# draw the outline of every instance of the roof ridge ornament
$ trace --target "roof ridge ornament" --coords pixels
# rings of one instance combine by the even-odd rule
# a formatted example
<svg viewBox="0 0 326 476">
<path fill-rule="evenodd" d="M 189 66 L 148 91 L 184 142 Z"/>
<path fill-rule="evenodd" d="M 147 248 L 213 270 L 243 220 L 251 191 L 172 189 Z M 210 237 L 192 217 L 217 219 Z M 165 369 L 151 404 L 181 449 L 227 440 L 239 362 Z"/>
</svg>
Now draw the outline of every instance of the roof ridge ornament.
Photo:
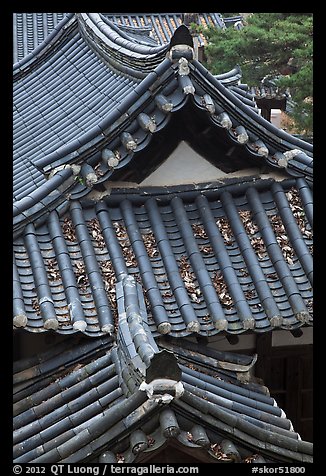
<svg viewBox="0 0 326 476">
<path fill-rule="evenodd" d="M 182 57 L 183 57 L 190 61 L 194 59 L 194 43 L 193 38 L 187 26 L 182 24 L 175 30 L 174 34 L 171 39 L 170 43 L 170 47 L 168 52 L 168 56 L 170 60 L 174 62 L 178 61 Z"/>
<path fill-rule="evenodd" d="M 157 403 L 161 403 L 166 404 L 170 403 L 174 399 L 178 399 L 183 395 L 184 391 L 184 387 L 181 381 L 177 381 L 169 379 L 156 379 L 147 384 L 144 380 L 139 387 L 139 390 L 146 392 L 147 396 L 150 400 L 153 400 Z"/>
<path fill-rule="evenodd" d="M 187 59 L 185 57 L 181 57 L 178 62 L 179 66 L 178 72 L 180 76 L 182 76 L 189 75 L 190 71 L 188 64 L 189 64 Z"/>
<path fill-rule="evenodd" d="M 154 354 L 154 355 L 151 359 L 150 365 L 147 367 L 145 380 L 139 385 L 139 390 L 146 392 L 148 398 L 158 403 L 168 404 L 174 399 L 180 398 L 184 392 L 184 387 L 182 383 L 182 371 L 178 364 L 177 359 L 173 352 L 166 349 L 164 349 Z"/>
<path fill-rule="evenodd" d="M 197 27 L 200 25 L 200 14 L 198 13 L 183 13 L 182 16 L 182 21 L 184 25 L 188 27 L 190 33 L 193 39 L 194 59 L 198 60 L 199 56 L 199 32 Z"/>
<path fill-rule="evenodd" d="M 284 168 L 288 167 L 288 162 L 293 159 L 298 155 L 302 153 L 302 151 L 298 149 L 292 149 L 290 150 L 285 151 L 282 153 L 277 152 L 273 155 L 276 159 L 279 166 Z"/>
<path fill-rule="evenodd" d="M 176 45 L 172 47 L 169 51 L 167 56 L 172 62 L 176 63 L 179 59 L 184 58 L 188 61 L 190 61 L 194 59 L 194 52 L 193 48 L 186 44 L 179 44 L 181 45 Z"/>
</svg>

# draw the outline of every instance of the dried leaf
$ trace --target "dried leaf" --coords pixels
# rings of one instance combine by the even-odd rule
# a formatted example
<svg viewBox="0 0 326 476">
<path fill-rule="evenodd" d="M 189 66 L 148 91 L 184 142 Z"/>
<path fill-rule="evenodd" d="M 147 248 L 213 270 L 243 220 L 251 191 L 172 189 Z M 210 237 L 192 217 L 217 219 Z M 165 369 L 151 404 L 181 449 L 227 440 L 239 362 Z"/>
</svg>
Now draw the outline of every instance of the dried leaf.
<svg viewBox="0 0 326 476">
<path fill-rule="evenodd" d="M 208 237 L 204 228 L 203 225 L 195 224 L 194 225 L 193 223 L 192 228 L 194 232 L 194 236 L 198 238 L 201 238 L 207 240 L 208 238 Z"/>
<path fill-rule="evenodd" d="M 229 223 L 226 218 L 222 218 L 217 219 L 216 223 L 219 228 L 220 232 L 224 239 L 227 246 L 232 244 L 234 240 L 233 234 Z"/>
<path fill-rule="evenodd" d="M 153 446 L 155 442 L 155 439 L 150 436 L 147 436 L 147 442 L 149 447 Z"/>
<path fill-rule="evenodd" d="M 159 256 L 159 252 L 157 248 L 156 241 L 153 233 L 151 232 L 149 233 L 143 234 L 142 236 L 146 250 L 149 256 L 149 257 L 153 258 Z"/>
<path fill-rule="evenodd" d="M 246 270 L 248 269 L 242 268 L 239 270 L 241 273 L 242 277 L 247 277 L 249 276 L 249 272 Z"/>
<path fill-rule="evenodd" d="M 199 248 L 202 253 L 206 255 L 214 253 L 213 252 L 213 250 L 211 246 L 206 246 L 204 245 Z"/>
<path fill-rule="evenodd" d="M 227 461 L 232 461 L 232 458 L 231 458 L 226 454 L 222 451 L 221 446 L 217 443 L 210 445 L 211 449 L 215 456 L 218 460 Z"/>
<path fill-rule="evenodd" d="M 257 457 L 258 459 L 258 454 L 252 454 L 254 455 L 250 455 L 246 457 L 243 461 L 245 462 L 243 463 L 252 463 Z"/>
<path fill-rule="evenodd" d="M 123 255 L 126 261 L 126 265 L 129 267 L 137 268 L 137 262 L 126 230 L 125 227 L 117 222 L 114 222 L 113 224 L 115 228 L 117 237 L 121 246 Z"/>
<path fill-rule="evenodd" d="M 117 453 L 116 455 L 117 463 L 124 463 L 125 459 L 124 455 L 121 453 Z"/>
<path fill-rule="evenodd" d="M 32 307 L 36 312 L 37 315 L 40 315 L 40 306 L 37 298 L 36 298 L 32 300 Z"/>
<path fill-rule="evenodd" d="M 70 242 L 74 242 L 76 241 L 75 228 L 70 218 L 65 218 L 63 221 L 62 228 L 63 234 L 65 239 Z"/>
<path fill-rule="evenodd" d="M 303 236 L 310 240 L 314 239 L 311 227 L 306 218 L 305 212 L 301 202 L 300 195 L 297 189 L 296 190 L 293 186 L 286 194 L 291 209 L 294 217 L 298 225 Z"/>
<path fill-rule="evenodd" d="M 218 271 L 214 275 L 212 281 L 215 289 L 217 293 L 222 306 L 228 309 L 230 309 L 233 305 L 232 297 L 231 296 L 228 291 L 228 289 L 223 277 L 222 273 Z"/>
<path fill-rule="evenodd" d="M 53 259 L 49 259 L 45 260 L 45 263 L 48 275 L 49 275 L 51 283 L 53 281 L 57 281 L 61 279 L 61 277 L 56 259 L 54 257 Z"/>
<path fill-rule="evenodd" d="M 118 315 L 117 310 L 116 291 L 115 287 L 116 283 L 116 277 L 111 260 L 103 260 L 99 262 L 100 271 L 102 275 L 107 295 L 113 315 L 116 331 L 118 327 Z"/>
<path fill-rule="evenodd" d="M 81 290 L 85 291 L 86 289 L 89 285 L 88 277 L 85 268 L 84 264 L 82 261 L 78 261 L 74 263 L 73 267 L 76 278 L 77 284 L 80 288 Z"/>
<path fill-rule="evenodd" d="M 87 221 L 87 225 L 93 238 L 95 239 L 96 244 L 101 250 L 105 248 L 105 241 L 102 232 L 99 222 L 97 218 L 90 219 L 92 220 Z"/>
<path fill-rule="evenodd" d="M 193 435 L 189 432 L 187 432 L 186 435 L 188 441 L 193 441 Z"/>
<path fill-rule="evenodd" d="M 188 261 L 187 257 L 183 255 L 179 259 L 179 268 L 180 274 L 184 282 L 185 287 L 191 300 L 196 303 L 200 303 L 199 295 L 201 297 L 201 291 L 198 287 L 195 276 Z"/>
<path fill-rule="evenodd" d="M 253 290 L 248 290 L 244 292 L 244 294 L 247 300 L 250 300 L 255 298 L 256 296 L 257 298 L 256 292 Z"/>
</svg>

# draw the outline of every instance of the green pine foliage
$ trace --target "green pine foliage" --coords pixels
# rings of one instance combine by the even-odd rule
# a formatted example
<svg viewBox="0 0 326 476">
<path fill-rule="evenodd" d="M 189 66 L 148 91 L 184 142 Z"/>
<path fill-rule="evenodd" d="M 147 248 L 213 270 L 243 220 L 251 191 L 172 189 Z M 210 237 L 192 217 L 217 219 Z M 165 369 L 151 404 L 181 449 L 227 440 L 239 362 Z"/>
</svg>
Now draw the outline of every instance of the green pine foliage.
<svg viewBox="0 0 326 476">
<path fill-rule="evenodd" d="M 254 13 L 245 19 L 246 21 L 244 28 L 240 30 L 229 28 L 222 30 L 211 28 L 202 31 L 208 42 L 205 51 L 207 62 L 207 66 L 213 74 L 220 74 L 232 69 L 237 63 L 241 68 L 244 82 L 251 86 L 257 86 L 264 77 L 276 78 L 279 86 L 285 89 L 289 87 L 295 105 L 291 114 L 296 126 L 295 132 L 303 134 L 311 135 L 313 126 L 312 120 L 313 98 L 313 13 Z"/>
</svg>

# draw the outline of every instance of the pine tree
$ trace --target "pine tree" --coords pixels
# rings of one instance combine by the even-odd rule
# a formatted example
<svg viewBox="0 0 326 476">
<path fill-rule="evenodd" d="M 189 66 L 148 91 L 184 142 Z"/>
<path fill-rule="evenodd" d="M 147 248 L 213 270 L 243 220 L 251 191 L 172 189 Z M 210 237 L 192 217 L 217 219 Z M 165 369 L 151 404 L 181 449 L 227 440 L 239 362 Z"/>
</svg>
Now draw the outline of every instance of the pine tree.
<svg viewBox="0 0 326 476">
<path fill-rule="evenodd" d="M 295 132 L 308 135 L 312 134 L 313 124 L 312 120 L 313 100 L 313 13 L 254 13 L 246 18 L 244 29 L 236 30 L 231 27 L 223 30 L 211 28 L 202 31 L 208 42 L 205 51 L 207 66 L 214 74 L 220 74 L 233 68 L 236 64 L 240 65 L 243 75 L 243 81 L 250 86 L 257 86 L 266 76 L 276 80 L 276 85 L 284 89 L 288 87 L 295 105 L 290 113 L 295 123 L 296 128 Z"/>
</svg>

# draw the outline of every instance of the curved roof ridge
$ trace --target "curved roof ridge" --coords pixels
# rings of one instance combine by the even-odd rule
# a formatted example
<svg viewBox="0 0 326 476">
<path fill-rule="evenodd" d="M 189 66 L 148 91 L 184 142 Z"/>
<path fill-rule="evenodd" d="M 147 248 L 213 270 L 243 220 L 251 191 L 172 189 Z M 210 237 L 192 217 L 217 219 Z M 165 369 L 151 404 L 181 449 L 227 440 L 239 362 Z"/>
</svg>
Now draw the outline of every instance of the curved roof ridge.
<svg viewBox="0 0 326 476">
<path fill-rule="evenodd" d="M 157 46 L 141 44 L 135 42 L 134 38 L 132 39 L 116 24 L 108 19 L 106 19 L 98 13 L 80 13 L 77 14 L 80 24 L 84 27 L 84 31 L 91 31 L 92 36 L 102 41 L 111 51 L 115 49 L 119 51 L 120 55 L 131 60 L 144 58 L 146 56 L 148 61 L 152 58 L 161 59 L 161 53 L 166 51 L 166 46 L 158 45 Z"/>
<path fill-rule="evenodd" d="M 213 75 L 217 80 L 221 81 L 224 85 L 229 86 L 236 86 L 241 84 L 240 82 L 242 78 L 242 71 L 240 65 L 237 64 L 230 70 L 226 72 L 221 74 Z M 243 84 L 243 87 L 247 88 L 247 86 Z"/>
<path fill-rule="evenodd" d="M 224 84 L 198 61 L 193 59 L 193 64 L 196 70 L 200 72 L 204 77 L 209 79 L 219 90 L 223 89 L 222 93 L 226 95 L 228 99 L 231 99 L 237 107 L 238 107 L 261 125 L 265 127 L 268 131 L 274 134 L 284 140 L 284 139 L 290 143 L 307 151 L 308 153 L 313 151 L 313 145 L 303 140 L 298 138 L 283 130 L 277 127 L 259 115 L 257 115 L 234 95 L 231 90 L 227 88 Z"/>
<path fill-rule="evenodd" d="M 154 38 L 150 36 L 152 32 L 152 29 L 150 25 L 144 25 L 140 26 L 128 25 L 120 24 L 115 21 L 111 20 L 100 13 L 99 14 L 103 21 L 107 24 L 112 28 L 118 28 L 118 33 L 123 36 L 128 40 L 132 41 L 136 41 L 137 43 L 146 45 L 154 47 L 159 46 L 157 42 Z M 159 45 L 164 49 L 166 47 L 163 45 Z"/>
<path fill-rule="evenodd" d="M 83 165 L 87 163 L 93 167 L 101 163 L 101 153 L 107 149 L 109 154 L 114 150 L 120 150 L 118 159 L 114 160 L 114 167 L 101 165 L 102 175 L 99 181 L 103 182 L 116 171 L 126 167 L 130 160 L 149 143 L 157 129 L 161 131 L 169 121 L 172 113 L 179 110 L 192 98 L 195 106 L 205 111 L 209 122 L 219 129 L 221 128 L 237 142 L 245 147 L 247 151 L 264 159 L 271 167 L 285 168 L 290 175 L 312 176 L 312 145 L 294 137 L 284 131 L 277 128 L 257 114 L 253 107 L 246 103 L 246 99 L 236 94 L 225 86 L 197 62 L 189 63 L 189 75 L 179 76 L 180 82 L 176 83 L 177 89 L 172 95 L 177 94 L 178 98 L 178 104 L 174 104 L 172 99 L 170 111 L 158 112 L 155 125 L 144 111 L 148 105 L 148 90 L 172 66 L 171 60 L 167 58 L 153 71 L 147 75 L 123 101 L 121 105 L 109 114 L 76 141 L 71 142 L 35 161 L 35 166 L 45 172 L 49 172 L 58 167 L 71 163 L 75 163 L 78 157 L 77 150 L 84 155 Z M 143 144 L 134 142 L 132 135 L 126 131 L 136 118 L 138 122 L 138 130 L 141 135 Z M 15 204 L 23 212 L 27 210 L 29 201 L 25 197 Z M 183 81 L 188 81 L 192 88 L 193 94 L 186 93 L 184 89 L 181 95 Z M 158 106 L 159 87 L 150 101 Z M 239 113 L 242 117 L 241 126 L 233 126 L 233 122 L 239 121 Z M 202 95 L 200 91 L 201 86 L 211 93 Z M 175 69 L 174 64 L 171 73 L 171 80 L 175 80 Z M 121 129 L 121 121 L 124 116 L 124 120 L 123 133 Z M 94 144 L 98 152 L 94 155 Z M 208 80 L 204 87 L 202 82 Z M 211 90 L 213 84 L 215 91 Z M 161 117 L 159 125 L 159 114 Z"/>
<path fill-rule="evenodd" d="M 50 173 L 69 164 L 77 164 L 87 167 L 100 167 L 99 184 L 111 177 L 117 177 L 134 157 L 149 144 L 156 132 L 162 131 L 169 121 L 172 113 L 179 111 L 188 104 L 202 111 L 203 117 L 208 123 L 216 128 L 216 133 L 224 133 L 238 145 L 244 147 L 251 156 L 264 160 L 269 166 L 284 169 L 289 175 L 306 177 L 311 181 L 313 168 L 312 145 L 278 128 L 260 116 L 254 102 L 240 88 L 235 90 L 223 81 L 240 73 L 240 67 L 236 67 L 219 80 L 199 62 L 192 58 L 192 48 L 186 45 L 186 51 L 181 44 L 171 48 L 169 55 L 154 68 L 150 65 L 145 77 L 121 102 L 116 108 L 94 121 L 90 128 L 74 140 L 70 140 L 44 156 L 33 159 L 33 164 L 40 172 Z M 36 204 L 36 199 L 43 190 L 42 200 L 49 184 L 45 183 L 42 190 L 38 188 L 27 196 L 21 194 L 20 200 L 15 203 L 17 214 L 25 212 Z M 87 14 L 82 14 L 84 25 L 88 25 L 92 21 Z M 119 34 L 111 29 L 114 38 Z M 94 19 L 104 24 L 99 16 Z M 120 36 L 120 41 L 129 42 Z M 90 26 L 89 33 L 94 30 Z M 145 55 L 140 63 L 144 63 Z M 108 153 L 108 161 L 104 158 Z M 189 55 L 189 61 L 184 56 Z M 116 152 L 118 156 L 113 157 Z"/>
<path fill-rule="evenodd" d="M 213 75 L 214 77 L 220 81 L 231 78 L 236 77 L 238 77 L 239 74 L 241 78 L 242 76 L 242 71 L 240 65 L 237 64 L 230 70 L 224 73 Z"/>
</svg>

